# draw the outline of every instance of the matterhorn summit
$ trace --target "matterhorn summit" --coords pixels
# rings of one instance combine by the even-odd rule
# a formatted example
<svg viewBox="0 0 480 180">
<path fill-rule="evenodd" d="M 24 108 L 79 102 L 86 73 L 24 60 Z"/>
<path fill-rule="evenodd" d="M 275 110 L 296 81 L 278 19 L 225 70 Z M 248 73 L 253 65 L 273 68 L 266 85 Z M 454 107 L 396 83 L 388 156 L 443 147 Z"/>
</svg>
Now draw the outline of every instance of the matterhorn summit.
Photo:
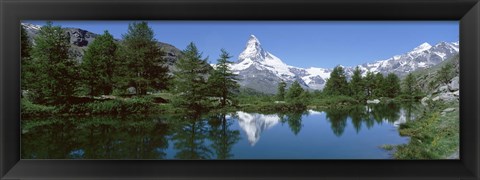
<svg viewBox="0 0 480 180">
<path fill-rule="evenodd" d="M 246 45 L 245 49 L 239 56 L 239 60 L 241 61 L 246 59 L 259 60 L 264 60 L 267 54 L 261 46 L 261 44 L 259 40 L 253 35 L 250 35 L 250 37 Z"/>
<path fill-rule="evenodd" d="M 286 64 L 279 58 L 274 55 L 263 48 L 258 38 L 254 35 L 250 35 L 244 50 L 240 54 L 236 63 L 231 66 L 233 72 L 239 75 L 240 83 L 244 87 L 250 88 L 261 92 L 270 93 L 276 93 L 277 86 L 279 82 L 283 81 L 289 84 L 293 83 L 296 80 L 307 89 L 307 86 L 301 78 L 291 71 L 293 67 Z"/>
</svg>

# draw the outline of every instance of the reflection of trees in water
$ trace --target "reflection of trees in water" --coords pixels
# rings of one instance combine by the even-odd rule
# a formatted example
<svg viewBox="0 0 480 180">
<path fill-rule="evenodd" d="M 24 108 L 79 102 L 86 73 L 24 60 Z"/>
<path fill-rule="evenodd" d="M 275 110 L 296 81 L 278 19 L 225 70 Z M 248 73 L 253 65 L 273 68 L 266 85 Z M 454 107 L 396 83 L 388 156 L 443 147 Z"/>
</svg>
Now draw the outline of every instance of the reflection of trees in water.
<svg viewBox="0 0 480 180">
<path fill-rule="evenodd" d="M 168 146 L 168 142 L 166 138 L 167 129 L 167 125 L 159 123 L 149 118 L 143 117 L 131 116 L 127 118 L 110 117 L 62 118 L 53 118 L 42 120 L 35 120 L 27 123 L 24 127 L 27 132 L 22 135 L 22 158 L 31 159 L 69 159 L 73 158 L 94 159 L 162 159 L 165 155 L 164 151 Z M 44 125 L 28 128 L 29 125 L 39 124 L 44 123 Z"/>
<path fill-rule="evenodd" d="M 349 114 L 351 118 L 352 123 L 357 133 L 360 132 L 362 124 L 363 121 L 367 121 L 365 120 L 368 119 L 368 116 L 366 108 L 363 106 L 356 106 L 349 110 Z"/>
<path fill-rule="evenodd" d="M 306 110 L 305 112 L 301 111 L 293 111 L 291 112 L 283 112 L 277 113 L 278 117 L 280 118 L 280 122 L 283 124 L 287 123 L 289 127 L 293 134 L 297 135 L 301 130 L 303 125 L 302 122 L 302 117 L 303 115 L 307 115 L 308 112 Z"/>
<path fill-rule="evenodd" d="M 376 124 L 382 124 L 384 120 L 388 121 L 389 123 L 393 123 L 399 120 L 401 116 L 400 112 L 402 107 L 404 108 L 407 121 L 413 119 L 413 114 L 416 114 L 415 110 L 418 103 L 401 104 L 393 103 L 386 104 L 373 104 L 365 106 L 361 105 L 357 106 L 353 106 L 349 108 L 335 109 L 329 109 L 325 110 L 326 118 L 330 121 L 332 130 L 336 136 L 341 136 L 346 128 L 348 116 L 349 118 L 350 116 L 352 124 L 355 129 L 358 134 L 361 129 L 363 124 L 369 129 L 373 127 Z"/>
<path fill-rule="evenodd" d="M 234 144 L 236 144 L 240 139 L 240 132 L 237 130 L 230 130 L 229 128 L 233 123 L 227 119 L 225 114 L 217 114 L 219 115 L 214 115 L 210 117 L 209 123 L 210 125 L 209 138 L 212 142 L 212 147 L 216 153 L 217 159 L 228 159 L 233 157 L 233 154 L 231 154 L 231 150 Z"/>
<path fill-rule="evenodd" d="M 405 117 L 406 121 L 410 121 L 415 119 L 416 115 L 422 112 L 422 108 L 421 108 L 419 103 L 407 102 L 403 103 L 401 105 L 405 112 Z"/>
<path fill-rule="evenodd" d="M 175 133 L 172 139 L 175 140 L 174 146 L 178 151 L 174 158 L 183 159 L 211 159 L 215 158 L 220 159 L 228 159 L 233 157 L 231 150 L 234 144 L 236 144 L 240 139 L 240 132 L 237 130 L 231 130 L 230 127 L 233 124 L 227 118 L 225 114 L 212 114 L 203 119 L 201 114 L 192 114 L 187 117 L 190 118 L 179 127 L 173 130 Z"/>
<path fill-rule="evenodd" d="M 331 125 L 331 128 L 333 132 L 336 136 L 340 136 L 342 135 L 347 124 L 348 110 L 344 109 L 328 109 L 330 110 L 325 110 L 326 116 L 326 118 L 330 121 Z"/>
<path fill-rule="evenodd" d="M 172 138 L 175 142 L 174 143 L 174 147 L 177 151 L 175 158 L 180 159 L 211 159 L 213 155 L 211 151 L 206 144 L 206 139 L 208 136 L 208 128 L 205 121 L 201 119 L 201 114 L 196 113 L 186 115 L 182 122 L 181 126 L 175 128 L 173 132 L 175 132 Z"/>
<path fill-rule="evenodd" d="M 383 122 L 383 120 L 387 120 L 388 122 L 392 123 L 399 119 L 400 115 L 399 114 L 400 110 L 400 106 L 398 104 L 394 103 L 390 103 L 386 104 L 379 104 L 371 105 L 372 109 L 372 113 L 374 117 L 378 124 Z"/>
<path fill-rule="evenodd" d="M 168 147 L 169 140 L 173 140 L 173 148 L 177 150 L 174 158 L 183 159 L 210 159 L 215 157 L 219 159 L 227 159 L 232 157 L 231 148 L 240 140 L 240 131 L 229 128 L 232 124 L 224 114 L 211 116 L 211 120 L 201 118 L 200 114 L 188 114 L 165 118 L 130 115 L 125 117 L 77 117 L 67 118 L 63 117 L 37 120 L 31 120 L 23 122 L 22 147 L 22 158 L 27 159 L 72 159 L 76 158 L 87 159 L 166 159 L 165 151 Z M 162 122 L 169 122 L 168 124 Z"/>
<path fill-rule="evenodd" d="M 296 135 L 301 131 L 302 125 L 302 112 L 291 112 L 293 113 L 288 113 L 286 114 L 287 122 L 292 132 Z"/>
</svg>

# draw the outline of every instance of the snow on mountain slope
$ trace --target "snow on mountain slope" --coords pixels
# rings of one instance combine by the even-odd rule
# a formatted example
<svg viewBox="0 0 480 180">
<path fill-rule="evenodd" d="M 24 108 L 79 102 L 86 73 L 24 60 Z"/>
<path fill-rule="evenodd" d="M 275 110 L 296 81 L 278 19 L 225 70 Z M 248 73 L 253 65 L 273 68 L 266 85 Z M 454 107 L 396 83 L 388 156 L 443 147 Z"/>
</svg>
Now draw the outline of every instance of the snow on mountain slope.
<svg viewBox="0 0 480 180">
<path fill-rule="evenodd" d="M 305 88 L 314 90 L 323 88 L 327 80 L 330 76 L 332 69 L 312 67 L 306 69 L 287 65 L 279 58 L 264 49 L 257 37 L 251 34 L 243 52 L 239 55 L 237 63 L 231 65 L 232 71 L 240 76 L 240 84 L 245 87 L 251 88 L 266 93 L 276 93 L 276 89 L 279 82 L 284 81 L 289 85 L 295 81 L 297 81 Z M 383 74 L 394 73 L 400 76 L 403 76 L 415 70 L 429 68 L 451 57 L 459 52 L 459 42 L 448 43 L 442 42 L 433 46 L 427 43 L 423 43 L 416 47 L 410 51 L 400 55 L 396 55 L 389 59 L 376 61 L 372 63 L 366 63 L 358 66 L 364 75 L 369 71 Z M 352 76 L 355 67 L 344 67 L 347 77 Z"/>
<path fill-rule="evenodd" d="M 382 73 L 383 74 L 394 73 L 399 76 L 403 76 L 415 70 L 428 68 L 434 66 L 439 63 L 443 61 L 452 57 L 459 52 L 459 43 L 457 42 L 447 43 L 449 42 L 441 42 L 432 47 L 429 43 L 424 43 L 415 48 L 411 51 L 401 55 L 397 55 L 385 60 L 375 61 L 377 62 L 359 65 L 359 68 L 363 71 L 363 75 L 365 75 L 367 71 Z"/>
<path fill-rule="evenodd" d="M 277 57 L 263 49 L 258 39 L 253 35 L 251 35 L 248 41 L 245 49 L 239 56 L 239 63 L 233 65 L 232 68 L 233 71 L 239 71 L 244 70 L 253 65 L 259 70 L 268 70 L 274 72 L 278 76 L 283 77 L 294 76 L 294 74 L 289 71 L 289 66 L 283 62 Z"/>
</svg>

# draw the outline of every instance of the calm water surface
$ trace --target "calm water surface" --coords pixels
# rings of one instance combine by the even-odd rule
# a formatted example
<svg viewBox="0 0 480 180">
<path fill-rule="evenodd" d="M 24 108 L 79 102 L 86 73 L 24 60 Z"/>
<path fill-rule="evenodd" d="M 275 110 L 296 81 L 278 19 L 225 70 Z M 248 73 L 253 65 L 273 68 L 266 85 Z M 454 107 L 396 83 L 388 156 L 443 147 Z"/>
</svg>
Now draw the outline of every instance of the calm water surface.
<svg viewBox="0 0 480 180">
<path fill-rule="evenodd" d="M 384 144 L 403 144 L 408 142 L 409 138 L 400 136 L 398 132 L 398 125 L 415 118 L 414 105 L 404 105 L 390 104 L 382 105 L 358 106 L 342 110 L 332 110 L 318 111 L 310 110 L 302 112 L 276 113 L 236 112 L 225 114 L 184 114 L 143 116 L 135 115 L 111 117 L 100 116 L 88 117 L 60 117 L 24 120 L 22 124 L 22 159 L 29 159 L 391 159 L 391 153 L 379 147 Z"/>
</svg>

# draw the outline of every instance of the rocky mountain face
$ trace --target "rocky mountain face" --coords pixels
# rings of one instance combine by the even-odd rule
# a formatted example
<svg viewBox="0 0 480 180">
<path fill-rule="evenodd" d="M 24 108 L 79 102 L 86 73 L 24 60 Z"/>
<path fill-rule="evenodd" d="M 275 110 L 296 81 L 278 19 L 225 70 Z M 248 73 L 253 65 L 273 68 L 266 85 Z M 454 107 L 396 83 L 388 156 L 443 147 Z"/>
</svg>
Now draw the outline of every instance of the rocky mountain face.
<svg viewBox="0 0 480 180">
<path fill-rule="evenodd" d="M 431 68 L 414 72 L 417 78 L 416 86 L 421 89 L 422 92 L 427 92 L 428 95 L 421 101 L 424 105 L 427 99 L 435 101 L 449 101 L 447 102 L 455 101 L 459 102 L 460 94 L 460 74 L 459 59 L 459 55 L 456 55 L 451 58 L 442 62 L 439 64 Z M 447 65 L 451 65 L 452 73 L 449 78 L 450 79 L 448 83 L 438 81 L 439 74 L 442 67 Z"/>
<path fill-rule="evenodd" d="M 70 39 L 70 46 L 71 44 L 70 52 L 73 58 L 80 62 L 81 62 L 85 51 L 90 43 L 92 43 L 98 35 L 89 31 L 78 28 L 68 28 L 62 28 L 66 34 Z M 177 59 L 182 56 L 181 50 L 169 44 L 162 42 L 157 43 L 161 49 L 166 53 L 164 57 L 167 61 L 167 63 L 170 69 L 174 69 L 174 65 Z M 34 40 L 40 30 L 41 26 L 28 23 L 20 23 L 25 29 L 31 41 L 31 42 L 35 43 Z M 121 40 L 117 40 L 115 41 L 121 42 Z"/>
<path fill-rule="evenodd" d="M 331 69 L 317 67 L 305 68 L 294 67 L 286 64 L 279 58 L 264 49 L 261 45 L 260 41 L 253 35 L 251 35 L 244 50 L 239 56 L 237 62 L 231 66 L 233 72 L 239 75 L 239 82 L 242 86 L 266 93 L 276 93 L 278 83 L 284 81 L 289 85 L 297 80 L 305 89 L 316 90 L 321 90 L 325 86 L 326 80 L 330 77 Z M 404 54 L 395 56 L 386 60 L 380 60 L 375 62 L 358 65 L 364 76 L 368 71 L 383 74 L 394 73 L 401 77 L 416 70 L 426 69 L 434 66 L 459 53 L 459 42 L 450 43 L 446 42 L 441 42 L 434 46 L 424 43 L 410 51 Z M 355 67 L 344 67 L 346 73 L 348 78 L 353 74 Z"/>
</svg>

